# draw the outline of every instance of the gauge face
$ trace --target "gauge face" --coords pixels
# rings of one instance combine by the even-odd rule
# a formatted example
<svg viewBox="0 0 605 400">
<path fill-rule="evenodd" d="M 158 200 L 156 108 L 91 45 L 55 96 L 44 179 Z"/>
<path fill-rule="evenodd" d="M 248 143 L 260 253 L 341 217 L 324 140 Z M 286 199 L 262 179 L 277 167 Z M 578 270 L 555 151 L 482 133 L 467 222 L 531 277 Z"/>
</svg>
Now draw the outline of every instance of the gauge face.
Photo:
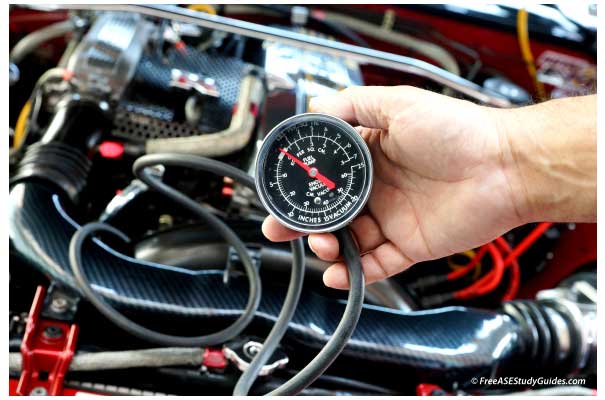
<svg viewBox="0 0 605 400">
<path fill-rule="evenodd" d="M 308 233 L 327 232 L 334 231 L 344 226 L 362 210 L 369 196 L 372 183 L 372 165 L 370 153 L 362 137 L 346 122 L 338 118 L 324 114 L 308 113 L 292 117 L 277 125 L 267 136 L 261 145 L 256 166 L 256 186 L 261 200 L 266 209 L 285 226 L 298 231 Z"/>
</svg>

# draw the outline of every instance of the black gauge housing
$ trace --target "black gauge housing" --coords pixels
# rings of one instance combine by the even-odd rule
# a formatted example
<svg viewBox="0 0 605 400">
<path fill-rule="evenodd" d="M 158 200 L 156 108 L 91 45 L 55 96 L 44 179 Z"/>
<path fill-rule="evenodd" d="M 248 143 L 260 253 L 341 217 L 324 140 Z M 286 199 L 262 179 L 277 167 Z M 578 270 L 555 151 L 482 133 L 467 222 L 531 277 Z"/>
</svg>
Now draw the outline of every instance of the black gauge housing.
<svg viewBox="0 0 605 400">
<path fill-rule="evenodd" d="M 345 226 L 362 210 L 368 199 L 372 187 L 373 169 L 370 152 L 364 140 L 354 128 L 346 122 L 334 116 L 318 113 L 305 113 L 290 118 L 282 122 L 272 129 L 263 142 L 258 155 L 255 174 L 257 190 L 264 206 L 280 223 L 296 231 L 307 233 L 332 232 Z"/>
</svg>

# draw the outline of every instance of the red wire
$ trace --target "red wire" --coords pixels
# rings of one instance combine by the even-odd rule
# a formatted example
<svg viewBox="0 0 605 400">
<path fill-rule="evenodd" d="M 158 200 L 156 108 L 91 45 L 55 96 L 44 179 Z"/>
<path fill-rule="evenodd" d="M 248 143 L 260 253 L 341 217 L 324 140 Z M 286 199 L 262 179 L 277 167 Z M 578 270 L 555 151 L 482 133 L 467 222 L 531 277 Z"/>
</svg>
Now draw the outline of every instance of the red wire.
<svg viewBox="0 0 605 400">
<path fill-rule="evenodd" d="M 461 290 L 454 292 L 454 298 L 461 299 L 467 299 L 480 296 L 489 292 L 495 289 L 501 281 L 504 271 L 504 267 L 502 255 L 493 243 L 489 243 L 485 245 L 492 259 L 493 267 L 490 272 L 471 285 Z"/>
<path fill-rule="evenodd" d="M 474 267 L 481 259 L 485 253 L 485 249 L 491 254 L 494 266 L 490 272 L 480 279 L 471 285 L 461 290 L 454 292 L 454 298 L 462 299 L 466 299 L 483 295 L 495 289 L 499 284 L 506 268 L 512 265 L 511 270 L 511 281 L 508 288 L 503 297 L 504 300 L 510 300 L 516 295 L 520 282 L 520 269 L 517 259 L 522 254 L 553 224 L 549 222 L 544 222 L 535 227 L 512 251 L 506 241 L 500 237 L 496 239 L 503 251 L 507 252 L 506 258 L 502 261 L 502 255 L 492 243 L 482 246 L 475 257 L 467 265 L 460 269 L 447 274 L 448 280 L 456 279 L 471 271 Z"/>
<path fill-rule="evenodd" d="M 516 295 L 519 288 L 520 282 L 520 267 L 518 262 L 516 258 L 510 263 L 510 274 L 509 285 L 507 289 L 502 298 L 502 300 L 510 300 L 514 299 Z M 512 250 L 510 246 L 506 240 L 501 237 L 496 238 L 496 243 L 507 256 Z"/>
<path fill-rule="evenodd" d="M 465 275 L 476 267 L 477 263 L 483 258 L 487 251 L 487 246 L 481 246 L 473 258 L 467 264 L 462 267 L 447 274 L 447 279 L 452 280 L 456 279 Z"/>
<path fill-rule="evenodd" d="M 552 226 L 552 223 L 548 222 L 542 222 L 527 235 L 508 255 L 504 261 L 504 265 L 507 266 L 511 263 L 513 259 L 516 259 L 530 247 L 544 232 Z"/>
</svg>

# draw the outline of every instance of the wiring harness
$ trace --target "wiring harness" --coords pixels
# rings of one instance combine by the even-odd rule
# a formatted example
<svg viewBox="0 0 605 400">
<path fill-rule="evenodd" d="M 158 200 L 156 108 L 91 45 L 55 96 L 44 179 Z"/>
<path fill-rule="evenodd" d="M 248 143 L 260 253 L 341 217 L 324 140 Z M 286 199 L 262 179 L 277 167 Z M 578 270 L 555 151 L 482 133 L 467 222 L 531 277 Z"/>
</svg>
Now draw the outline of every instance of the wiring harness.
<svg viewBox="0 0 605 400">
<path fill-rule="evenodd" d="M 549 222 L 541 222 L 513 249 L 503 237 L 498 237 L 493 241 L 478 248 L 469 262 L 444 275 L 434 275 L 420 278 L 410 286 L 416 289 L 424 290 L 438 286 L 447 282 L 456 281 L 467 276 L 479 266 L 487 254 L 491 258 L 492 267 L 490 271 L 465 288 L 450 292 L 444 292 L 423 297 L 422 304 L 426 307 L 434 306 L 450 300 L 466 300 L 486 295 L 499 287 L 507 270 L 510 270 L 508 286 L 502 297 L 503 301 L 515 299 L 520 283 L 520 269 L 518 258 L 553 225 Z"/>
</svg>

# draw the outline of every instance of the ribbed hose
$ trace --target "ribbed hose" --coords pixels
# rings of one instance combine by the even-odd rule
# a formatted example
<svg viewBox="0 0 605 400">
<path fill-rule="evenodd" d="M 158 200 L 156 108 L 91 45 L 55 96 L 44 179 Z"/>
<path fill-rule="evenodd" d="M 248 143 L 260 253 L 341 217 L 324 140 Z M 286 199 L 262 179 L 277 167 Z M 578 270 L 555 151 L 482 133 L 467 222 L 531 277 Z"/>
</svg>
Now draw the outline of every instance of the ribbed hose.
<svg viewBox="0 0 605 400">
<path fill-rule="evenodd" d="M 11 179 L 11 186 L 22 180 L 42 180 L 51 183 L 56 187 L 63 191 L 72 201 L 77 202 L 79 195 L 86 185 L 88 174 L 92 166 L 91 162 L 86 155 L 72 146 L 58 142 L 44 143 L 39 142 L 29 146 L 19 164 L 15 174 Z"/>
<path fill-rule="evenodd" d="M 588 348 L 579 309 L 575 304 L 570 302 L 550 301 L 516 300 L 503 304 L 503 311 L 514 319 L 521 326 L 521 344 L 520 353 L 522 358 L 531 363 L 531 370 L 540 369 L 550 373 L 565 374 L 573 374 L 585 367 Z"/>
</svg>

